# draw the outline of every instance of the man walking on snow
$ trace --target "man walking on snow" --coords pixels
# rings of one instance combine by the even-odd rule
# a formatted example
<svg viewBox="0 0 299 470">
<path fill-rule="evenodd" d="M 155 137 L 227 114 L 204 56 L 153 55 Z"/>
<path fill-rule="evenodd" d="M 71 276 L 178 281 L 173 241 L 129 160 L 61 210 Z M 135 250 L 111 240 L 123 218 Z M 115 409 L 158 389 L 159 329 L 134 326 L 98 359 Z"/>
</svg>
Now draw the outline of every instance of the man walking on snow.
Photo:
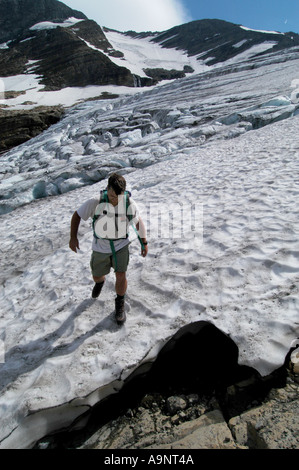
<svg viewBox="0 0 299 470">
<path fill-rule="evenodd" d="M 148 254 L 148 249 L 144 225 L 140 217 L 135 203 L 126 190 L 126 181 L 123 176 L 113 173 L 108 180 L 107 190 L 101 192 L 100 198 L 87 200 L 78 210 L 74 212 L 71 222 L 71 230 L 69 246 L 71 250 L 75 252 L 79 249 L 78 230 L 82 218 L 85 222 L 90 216 L 93 220 L 94 235 L 92 247 L 92 254 L 90 264 L 94 282 L 95 282 L 92 293 L 92 298 L 97 298 L 100 294 L 105 281 L 105 277 L 110 271 L 111 267 L 114 268 L 116 277 L 115 288 L 117 296 L 115 300 L 115 318 L 118 323 L 123 323 L 126 318 L 124 307 L 124 301 L 127 288 L 127 282 L 126 273 L 129 261 L 129 250 L 128 225 L 136 226 L 136 230 L 141 246 L 141 254 L 144 258 Z"/>
</svg>

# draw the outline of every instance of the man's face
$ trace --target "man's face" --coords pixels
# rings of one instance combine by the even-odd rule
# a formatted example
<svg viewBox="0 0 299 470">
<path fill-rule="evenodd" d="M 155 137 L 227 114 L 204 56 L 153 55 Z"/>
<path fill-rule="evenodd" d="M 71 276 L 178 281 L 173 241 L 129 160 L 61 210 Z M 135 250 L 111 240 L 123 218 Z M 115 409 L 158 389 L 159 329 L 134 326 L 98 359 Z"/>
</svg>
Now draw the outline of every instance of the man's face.
<svg viewBox="0 0 299 470">
<path fill-rule="evenodd" d="M 122 193 L 119 195 L 116 194 L 112 188 L 108 188 L 107 192 L 109 201 L 113 206 L 116 206 L 118 203 L 120 198 L 122 197 L 123 193 Z"/>
</svg>

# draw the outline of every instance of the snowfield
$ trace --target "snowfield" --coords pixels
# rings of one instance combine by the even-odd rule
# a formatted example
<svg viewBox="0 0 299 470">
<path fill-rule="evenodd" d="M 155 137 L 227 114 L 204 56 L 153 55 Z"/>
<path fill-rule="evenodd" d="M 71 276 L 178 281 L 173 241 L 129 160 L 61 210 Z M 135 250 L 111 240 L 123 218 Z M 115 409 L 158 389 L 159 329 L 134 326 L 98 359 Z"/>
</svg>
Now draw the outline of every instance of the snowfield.
<svg viewBox="0 0 299 470">
<path fill-rule="evenodd" d="M 153 360 L 166 342 L 182 327 L 195 321 L 208 321 L 228 335 L 239 347 L 239 363 L 253 367 L 264 376 L 283 364 L 285 357 L 299 333 L 299 239 L 299 185 L 298 103 L 292 97 L 292 84 L 298 77 L 298 60 L 290 53 L 288 60 L 265 58 L 250 70 L 245 64 L 186 78 L 144 93 L 110 102 L 85 103 L 71 110 L 62 121 L 31 141 L 1 156 L 2 187 L 1 246 L 0 336 L 1 408 L 0 448 L 28 448 L 44 435 L 69 424 L 89 407 L 120 388 L 124 380 L 142 363 Z M 149 255 L 143 260 L 138 242 L 132 240 L 127 293 L 127 321 L 121 329 L 114 323 L 114 274 L 110 273 L 99 300 L 91 299 L 92 282 L 89 265 L 92 236 L 91 223 L 82 223 L 80 229 L 80 251 L 76 255 L 68 248 L 70 220 L 73 212 L 87 199 L 97 196 L 105 186 L 107 174 L 115 169 L 123 173 L 148 227 Z M 184 220 L 182 234 L 174 229 Z M 196 208 L 198 217 L 192 217 Z"/>
<path fill-rule="evenodd" d="M 149 42 L 153 37 L 135 39 L 115 31 L 105 31 L 106 37 L 115 50 L 119 50 L 124 54 L 124 58 L 117 58 L 109 57 L 113 62 L 120 66 L 125 66 L 133 73 L 142 77 L 146 77 L 143 68 L 160 68 L 162 63 L 164 69 L 169 70 L 173 69 L 182 71 L 185 65 L 191 66 L 196 73 L 208 71 L 209 67 L 203 61 L 197 60 L 196 56 L 188 56 L 187 52 L 180 50 L 163 48 L 160 44 Z"/>
</svg>

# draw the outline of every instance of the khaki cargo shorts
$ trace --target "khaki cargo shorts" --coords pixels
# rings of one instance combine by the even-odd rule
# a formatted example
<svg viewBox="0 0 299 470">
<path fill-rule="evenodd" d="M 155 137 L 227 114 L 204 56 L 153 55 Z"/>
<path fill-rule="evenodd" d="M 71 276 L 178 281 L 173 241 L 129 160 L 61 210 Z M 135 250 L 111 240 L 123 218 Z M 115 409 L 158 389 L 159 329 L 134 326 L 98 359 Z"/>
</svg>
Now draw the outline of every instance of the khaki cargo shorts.
<svg viewBox="0 0 299 470">
<path fill-rule="evenodd" d="M 97 277 L 101 277 L 106 275 L 110 273 L 111 268 L 115 268 L 115 262 L 114 257 L 112 254 L 93 251 L 91 256 L 90 265 L 93 276 Z M 129 245 L 127 245 L 116 252 L 117 268 L 117 272 L 126 272 L 129 262 Z"/>
</svg>

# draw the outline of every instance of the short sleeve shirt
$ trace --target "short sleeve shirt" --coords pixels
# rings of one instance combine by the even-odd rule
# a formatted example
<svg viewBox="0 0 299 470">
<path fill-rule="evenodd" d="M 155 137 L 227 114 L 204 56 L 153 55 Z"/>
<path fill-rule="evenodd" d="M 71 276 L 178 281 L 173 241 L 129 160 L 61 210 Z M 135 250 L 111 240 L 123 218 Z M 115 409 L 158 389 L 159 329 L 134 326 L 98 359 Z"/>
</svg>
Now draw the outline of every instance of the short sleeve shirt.
<svg viewBox="0 0 299 470">
<path fill-rule="evenodd" d="M 90 218 L 93 219 L 96 209 L 99 204 L 99 198 L 94 198 L 88 200 L 80 206 L 77 212 L 80 218 L 86 221 Z M 97 238 L 94 235 L 92 245 L 92 250 L 103 253 L 112 253 L 109 239 Z M 135 224 L 139 221 L 139 212 L 136 204 L 134 200 L 130 197 L 130 205 L 129 209 L 132 216 Z M 121 249 L 125 246 L 130 243 L 129 237 L 127 237 L 114 240 L 114 247 L 116 252 Z M 113 208 L 117 218 L 118 210 L 118 206 Z"/>
</svg>

